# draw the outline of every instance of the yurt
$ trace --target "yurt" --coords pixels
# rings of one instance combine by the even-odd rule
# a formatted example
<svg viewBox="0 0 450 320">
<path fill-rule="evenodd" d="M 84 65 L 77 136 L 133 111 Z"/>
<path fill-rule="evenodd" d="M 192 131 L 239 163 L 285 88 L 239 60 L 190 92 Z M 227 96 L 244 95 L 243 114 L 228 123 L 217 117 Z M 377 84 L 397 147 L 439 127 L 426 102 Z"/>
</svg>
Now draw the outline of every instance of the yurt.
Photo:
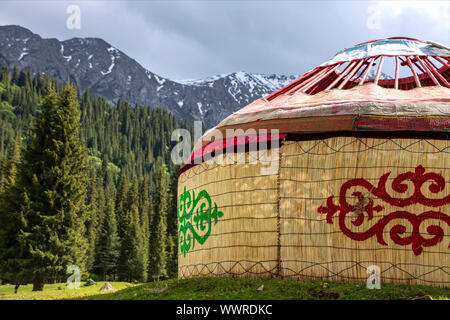
<svg viewBox="0 0 450 320">
<path fill-rule="evenodd" d="M 378 270 L 382 282 L 421 284 L 449 287 L 450 280 L 450 49 L 435 42 L 399 37 L 366 42 L 338 52 L 334 57 L 278 91 L 257 100 L 229 116 L 204 134 L 194 147 L 190 160 L 180 169 L 178 184 L 178 278 L 207 276 L 283 278 L 290 279 L 328 279 L 336 281 L 366 281 L 370 274 Z"/>
</svg>

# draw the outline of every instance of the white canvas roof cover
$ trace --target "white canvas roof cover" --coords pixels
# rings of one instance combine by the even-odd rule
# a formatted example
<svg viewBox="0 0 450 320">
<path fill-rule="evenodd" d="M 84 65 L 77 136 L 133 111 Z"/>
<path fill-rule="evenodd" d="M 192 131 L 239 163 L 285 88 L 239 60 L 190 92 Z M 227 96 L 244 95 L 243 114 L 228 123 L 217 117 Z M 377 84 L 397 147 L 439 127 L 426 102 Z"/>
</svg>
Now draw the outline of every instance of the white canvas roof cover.
<svg viewBox="0 0 450 320">
<path fill-rule="evenodd" d="M 450 56 L 450 49 L 438 45 L 434 43 L 418 41 L 407 39 L 384 39 L 368 43 L 359 44 L 351 48 L 345 49 L 339 52 L 330 60 L 320 65 L 323 66 L 331 65 L 345 61 L 350 61 L 380 55 L 414 55 L 437 56 Z"/>
</svg>

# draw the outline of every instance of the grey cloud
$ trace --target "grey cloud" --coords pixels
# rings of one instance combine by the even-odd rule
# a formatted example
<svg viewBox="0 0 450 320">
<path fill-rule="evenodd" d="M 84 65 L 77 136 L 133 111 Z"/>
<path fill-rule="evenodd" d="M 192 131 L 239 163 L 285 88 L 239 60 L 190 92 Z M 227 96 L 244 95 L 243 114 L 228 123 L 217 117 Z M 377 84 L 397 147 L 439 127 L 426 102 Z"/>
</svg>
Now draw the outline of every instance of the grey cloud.
<svg viewBox="0 0 450 320">
<path fill-rule="evenodd" d="M 263 73 L 296 74 L 303 73 L 330 58 L 340 49 L 371 39 L 402 35 L 426 40 L 431 39 L 446 44 L 450 44 L 449 21 L 441 20 L 418 8 L 403 8 L 399 14 L 390 12 L 390 8 L 382 8 L 381 30 L 371 30 L 366 27 L 368 5 L 377 5 L 371 1 L 165 1 L 14 1 L 0 1 L 0 24 L 20 24 L 43 36 L 65 39 L 77 36 L 84 37 L 101 37 L 123 51 L 153 72 L 174 79 L 197 78 L 241 70 Z M 65 8 L 72 3 L 80 5 L 82 12 L 82 29 L 75 31 L 65 28 Z"/>
</svg>

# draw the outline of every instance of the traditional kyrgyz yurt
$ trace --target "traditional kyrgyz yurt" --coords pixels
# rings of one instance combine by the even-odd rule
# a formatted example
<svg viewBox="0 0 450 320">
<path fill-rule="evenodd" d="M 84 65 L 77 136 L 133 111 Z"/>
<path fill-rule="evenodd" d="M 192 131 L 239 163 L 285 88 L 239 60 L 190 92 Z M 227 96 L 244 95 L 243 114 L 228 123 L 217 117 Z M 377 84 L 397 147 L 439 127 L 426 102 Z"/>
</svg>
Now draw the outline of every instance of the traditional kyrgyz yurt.
<svg viewBox="0 0 450 320">
<path fill-rule="evenodd" d="M 179 172 L 178 189 L 178 214 L 179 278 L 206 276 L 251 277 L 298 279 L 328 279 L 338 281 L 366 281 L 370 273 L 379 269 L 382 282 L 390 282 L 450 286 L 450 49 L 437 43 L 405 38 L 390 38 L 365 42 L 339 52 L 329 61 L 311 70 L 298 79 L 266 97 L 262 97 L 229 116 L 205 134 L 195 145 L 190 159 Z"/>
</svg>

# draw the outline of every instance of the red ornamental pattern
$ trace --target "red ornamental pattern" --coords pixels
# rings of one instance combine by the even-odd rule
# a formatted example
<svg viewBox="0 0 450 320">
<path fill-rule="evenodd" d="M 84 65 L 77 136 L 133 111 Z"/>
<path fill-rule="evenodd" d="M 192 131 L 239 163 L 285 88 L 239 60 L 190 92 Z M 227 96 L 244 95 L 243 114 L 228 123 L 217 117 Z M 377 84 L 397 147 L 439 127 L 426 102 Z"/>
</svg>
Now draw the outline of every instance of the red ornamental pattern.
<svg viewBox="0 0 450 320">
<path fill-rule="evenodd" d="M 450 201 L 450 194 L 440 199 L 430 199 L 423 195 L 421 188 L 427 180 L 431 182 L 428 188 L 431 193 L 436 194 L 444 190 L 446 182 L 442 174 L 431 172 L 425 173 L 423 166 L 418 165 L 414 172 L 410 171 L 398 175 L 393 181 L 391 186 L 393 191 L 404 195 L 410 186 L 405 182 L 410 181 L 414 186 L 413 194 L 407 198 L 392 198 L 386 190 L 386 184 L 391 171 L 381 176 L 377 186 L 362 178 L 349 180 L 342 184 L 339 194 L 339 205 L 334 203 L 334 195 L 329 196 L 325 206 L 318 207 L 318 212 L 326 215 L 326 222 L 333 224 L 333 217 L 337 212 L 339 227 L 346 236 L 357 241 L 364 241 L 375 236 L 379 244 L 387 246 L 384 236 L 388 231 L 393 242 L 403 246 L 411 245 L 414 255 L 420 255 L 425 247 L 431 247 L 443 241 L 445 224 L 450 226 L 450 216 L 444 213 L 444 208 L 448 209 Z M 356 227 L 362 226 L 367 216 L 368 222 L 374 218 L 374 213 L 379 213 L 385 208 L 381 205 L 374 205 L 373 197 L 393 206 L 401 208 L 416 204 L 420 204 L 430 208 L 430 210 L 417 214 L 400 209 L 382 216 L 377 222 L 364 232 L 353 232 L 346 224 L 350 222 Z M 354 191 L 351 195 L 359 200 L 354 206 L 347 202 L 347 191 L 353 187 L 361 187 L 369 191 L 369 197 L 359 191 Z M 432 222 L 426 229 L 427 235 L 420 234 L 420 226 L 425 221 Z M 405 235 L 407 230 L 404 223 L 410 223 L 413 231 Z M 393 221 L 395 223 L 390 229 L 385 231 L 387 224 Z"/>
</svg>

